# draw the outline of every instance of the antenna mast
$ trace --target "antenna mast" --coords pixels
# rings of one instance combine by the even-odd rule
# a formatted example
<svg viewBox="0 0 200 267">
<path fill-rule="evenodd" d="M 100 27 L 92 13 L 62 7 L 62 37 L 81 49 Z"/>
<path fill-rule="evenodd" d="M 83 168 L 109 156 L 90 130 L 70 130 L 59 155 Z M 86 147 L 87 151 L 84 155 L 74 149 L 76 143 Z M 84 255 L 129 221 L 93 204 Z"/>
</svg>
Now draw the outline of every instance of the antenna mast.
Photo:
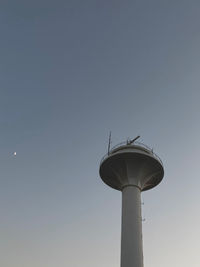
<svg viewBox="0 0 200 267">
<path fill-rule="evenodd" d="M 138 139 L 141 137 L 139 136 L 138 136 L 132 140 L 128 141 L 127 140 L 127 145 L 131 145 L 133 143 Z"/>
<path fill-rule="evenodd" d="M 110 152 L 111 140 L 111 132 L 110 130 L 109 136 L 108 149 L 108 156 Z"/>
</svg>

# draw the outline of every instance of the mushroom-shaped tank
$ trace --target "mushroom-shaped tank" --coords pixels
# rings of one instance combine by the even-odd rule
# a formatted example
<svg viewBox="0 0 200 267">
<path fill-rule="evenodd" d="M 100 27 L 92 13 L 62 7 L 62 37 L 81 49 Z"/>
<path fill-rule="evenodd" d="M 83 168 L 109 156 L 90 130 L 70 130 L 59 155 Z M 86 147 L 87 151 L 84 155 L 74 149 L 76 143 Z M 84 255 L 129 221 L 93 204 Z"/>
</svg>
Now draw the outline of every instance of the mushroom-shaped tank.
<svg viewBox="0 0 200 267">
<path fill-rule="evenodd" d="M 148 190 L 154 187 L 160 183 L 164 175 L 164 171 L 163 166 L 161 161 L 152 150 L 145 147 L 139 144 L 128 144 L 122 145 L 114 149 L 112 149 L 106 157 L 104 157 L 100 165 L 100 175 L 103 181 L 108 185 L 115 189 L 122 191 L 124 187 L 132 185 L 138 187 L 142 191 Z"/>
</svg>

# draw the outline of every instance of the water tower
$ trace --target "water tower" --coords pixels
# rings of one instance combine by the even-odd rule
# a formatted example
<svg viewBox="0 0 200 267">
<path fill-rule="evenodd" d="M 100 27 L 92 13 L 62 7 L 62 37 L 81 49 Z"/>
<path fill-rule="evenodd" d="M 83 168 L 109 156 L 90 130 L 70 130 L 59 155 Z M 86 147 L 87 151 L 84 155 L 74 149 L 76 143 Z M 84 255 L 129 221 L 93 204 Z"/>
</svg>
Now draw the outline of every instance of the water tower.
<svg viewBox="0 0 200 267">
<path fill-rule="evenodd" d="M 102 159 L 99 172 L 102 179 L 106 184 L 113 188 L 122 192 L 122 215 L 121 238 L 121 267 L 143 267 L 143 253 L 142 230 L 141 201 L 141 192 L 148 190 L 158 185 L 161 181 L 164 175 L 164 171 L 162 162 L 158 156 L 149 148 L 143 144 L 136 141 L 139 137 L 118 145 L 111 149 L 109 148 L 106 156 Z"/>
</svg>

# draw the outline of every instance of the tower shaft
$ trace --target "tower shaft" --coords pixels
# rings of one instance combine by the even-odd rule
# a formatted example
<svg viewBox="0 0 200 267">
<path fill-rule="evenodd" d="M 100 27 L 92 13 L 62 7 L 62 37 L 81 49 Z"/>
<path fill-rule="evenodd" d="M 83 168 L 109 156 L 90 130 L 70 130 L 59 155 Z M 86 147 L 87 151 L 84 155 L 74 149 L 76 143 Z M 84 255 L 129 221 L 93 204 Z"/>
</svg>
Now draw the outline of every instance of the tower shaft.
<svg viewBox="0 0 200 267">
<path fill-rule="evenodd" d="M 142 228 L 141 205 L 141 193 L 140 189 L 136 186 L 131 185 L 123 188 L 122 193 L 122 218 L 121 241 L 121 267 L 143 267 L 143 255 Z"/>
</svg>

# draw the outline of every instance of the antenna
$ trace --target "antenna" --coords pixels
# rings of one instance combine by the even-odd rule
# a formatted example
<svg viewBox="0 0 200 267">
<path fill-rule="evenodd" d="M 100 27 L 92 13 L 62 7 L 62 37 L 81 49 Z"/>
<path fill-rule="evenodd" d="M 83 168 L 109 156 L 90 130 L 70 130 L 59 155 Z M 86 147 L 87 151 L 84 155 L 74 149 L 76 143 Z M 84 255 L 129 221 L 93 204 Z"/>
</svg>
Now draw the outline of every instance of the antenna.
<svg viewBox="0 0 200 267">
<path fill-rule="evenodd" d="M 133 143 L 138 139 L 141 137 L 139 136 L 138 136 L 132 140 L 128 141 L 127 140 L 127 145 L 131 145 Z"/>
<path fill-rule="evenodd" d="M 108 156 L 110 152 L 111 140 L 111 130 L 109 134 L 108 148 Z"/>
</svg>

